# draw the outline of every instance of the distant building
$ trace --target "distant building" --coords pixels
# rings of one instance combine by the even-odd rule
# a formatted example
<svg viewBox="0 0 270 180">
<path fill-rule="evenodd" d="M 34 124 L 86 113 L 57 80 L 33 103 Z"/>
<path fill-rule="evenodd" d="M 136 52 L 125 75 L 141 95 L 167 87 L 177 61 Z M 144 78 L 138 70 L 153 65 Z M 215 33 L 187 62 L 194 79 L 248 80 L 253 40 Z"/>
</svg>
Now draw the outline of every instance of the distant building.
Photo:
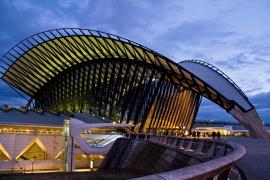
<svg viewBox="0 0 270 180">
<path fill-rule="evenodd" d="M 196 120 L 196 122 L 194 123 L 192 131 L 199 131 L 202 137 L 204 136 L 207 137 L 211 137 L 213 132 L 220 132 L 222 136 L 250 136 L 250 134 L 248 130 L 244 128 L 241 124 L 234 122 L 222 121 L 218 121 L 200 120 Z M 265 127 L 268 132 L 270 132 L 270 124 L 265 124 Z"/>
</svg>

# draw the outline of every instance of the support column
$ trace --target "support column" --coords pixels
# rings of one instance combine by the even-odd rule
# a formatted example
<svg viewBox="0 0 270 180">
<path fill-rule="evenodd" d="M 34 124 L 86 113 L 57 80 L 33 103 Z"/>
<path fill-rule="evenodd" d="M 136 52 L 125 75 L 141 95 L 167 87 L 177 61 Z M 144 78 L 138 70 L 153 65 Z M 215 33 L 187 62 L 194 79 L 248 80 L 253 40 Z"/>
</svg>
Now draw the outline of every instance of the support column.
<svg viewBox="0 0 270 180">
<path fill-rule="evenodd" d="M 63 152 L 62 167 L 64 172 L 72 172 L 74 168 L 73 157 L 74 141 L 72 137 L 70 135 L 70 120 L 64 120 L 64 147 Z"/>
<path fill-rule="evenodd" d="M 243 112 L 241 109 L 236 106 L 234 108 L 229 111 L 229 113 L 233 115 L 245 128 L 249 130 L 252 137 L 259 138 L 269 138 L 270 136 L 268 132 L 266 130 L 258 113 L 257 113 L 255 108 L 247 112 Z"/>
</svg>

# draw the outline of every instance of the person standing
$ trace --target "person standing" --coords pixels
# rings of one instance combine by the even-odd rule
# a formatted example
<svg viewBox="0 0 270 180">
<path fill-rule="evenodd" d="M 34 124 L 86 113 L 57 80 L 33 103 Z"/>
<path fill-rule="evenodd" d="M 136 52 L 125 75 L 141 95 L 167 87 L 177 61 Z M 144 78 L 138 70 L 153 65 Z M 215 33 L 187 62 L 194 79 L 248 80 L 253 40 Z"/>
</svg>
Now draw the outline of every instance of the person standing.
<svg viewBox="0 0 270 180">
<path fill-rule="evenodd" d="M 200 136 L 200 131 L 197 131 L 197 137 L 199 140 Z"/>
<path fill-rule="evenodd" d="M 221 134 L 218 130 L 217 135 L 217 139 L 219 139 L 220 141 Z"/>
<path fill-rule="evenodd" d="M 194 131 L 193 130 L 192 135 L 193 139 L 197 138 L 196 137 L 196 132 Z"/>
<path fill-rule="evenodd" d="M 212 138 L 215 139 L 216 137 L 216 132 L 214 130 L 212 133 Z"/>
</svg>

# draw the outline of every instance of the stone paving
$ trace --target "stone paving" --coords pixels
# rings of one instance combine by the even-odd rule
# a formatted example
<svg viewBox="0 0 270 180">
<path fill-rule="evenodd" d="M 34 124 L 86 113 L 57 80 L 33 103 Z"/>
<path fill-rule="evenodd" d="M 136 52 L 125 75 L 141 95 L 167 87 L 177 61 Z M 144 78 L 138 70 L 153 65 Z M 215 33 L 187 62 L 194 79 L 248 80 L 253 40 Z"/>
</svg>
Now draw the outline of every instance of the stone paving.
<svg viewBox="0 0 270 180">
<path fill-rule="evenodd" d="M 241 158 L 237 165 L 240 169 L 244 172 L 248 179 L 253 180 L 270 180 L 270 139 L 256 139 L 250 138 L 239 137 L 235 138 L 225 139 L 225 141 L 233 142 L 238 143 L 242 145 L 246 148 L 246 153 L 243 158 Z"/>
</svg>

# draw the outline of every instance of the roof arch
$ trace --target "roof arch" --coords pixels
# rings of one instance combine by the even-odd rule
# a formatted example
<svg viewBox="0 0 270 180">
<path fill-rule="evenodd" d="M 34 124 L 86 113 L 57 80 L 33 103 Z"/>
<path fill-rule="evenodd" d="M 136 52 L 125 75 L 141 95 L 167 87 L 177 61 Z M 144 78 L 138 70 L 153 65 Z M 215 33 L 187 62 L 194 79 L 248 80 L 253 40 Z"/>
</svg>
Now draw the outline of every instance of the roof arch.
<svg viewBox="0 0 270 180">
<path fill-rule="evenodd" d="M 0 60 L 0 72 L 4 81 L 13 87 L 25 93 L 31 97 L 34 97 L 38 90 L 46 84 L 50 80 L 63 71 L 75 65 L 86 61 L 108 59 L 127 59 L 132 61 L 143 62 L 158 67 L 167 73 L 172 82 L 194 90 L 204 96 L 215 102 L 227 110 L 232 108 L 232 103 L 198 77 L 168 58 L 142 45 L 121 37 L 104 32 L 85 29 L 73 28 L 66 28 L 62 29 L 57 29 L 41 32 L 25 39 L 8 51 Z"/>
<path fill-rule="evenodd" d="M 202 79 L 205 82 L 225 97 L 229 100 L 233 101 L 235 103 L 241 108 L 246 111 L 248 111 L 254 108 L 254 107 L 249 101 L 247 97 L 244 93 L 226 74 L 216 67 L 204 61 L 200 60 L 186 60 L 179 63 L 182 67 L 186 68 L 186 69 Z"/>
<path fill-rule="evenodd" d="M 170 61 L 165 57 L 152 50 L 130 40 L 104 32 L 85 29 L 71 28 L 66 28 L 64 29 L 56 29 L 39 33 L 27 38 L 9 50 L 1 59 L 1 66 L 0 71 L 3 75 L 1 79 L 6 80 L 16 87 L 20 86 L 28 95 L 32 94 L 49 80 L 64 70 L 76 64 L 86 61 L 97 59 L 113 58 L 117 59 L 122 58 L 139 61 L 142 61 L 159 66 L 169 71 L 175 72 L 179 71 L 176 63 Z M 30 85 L 24 86 L 20 82 L 25 82 Z M 14 72 L 18 70 L 18 73 Z"/>
</svg>

